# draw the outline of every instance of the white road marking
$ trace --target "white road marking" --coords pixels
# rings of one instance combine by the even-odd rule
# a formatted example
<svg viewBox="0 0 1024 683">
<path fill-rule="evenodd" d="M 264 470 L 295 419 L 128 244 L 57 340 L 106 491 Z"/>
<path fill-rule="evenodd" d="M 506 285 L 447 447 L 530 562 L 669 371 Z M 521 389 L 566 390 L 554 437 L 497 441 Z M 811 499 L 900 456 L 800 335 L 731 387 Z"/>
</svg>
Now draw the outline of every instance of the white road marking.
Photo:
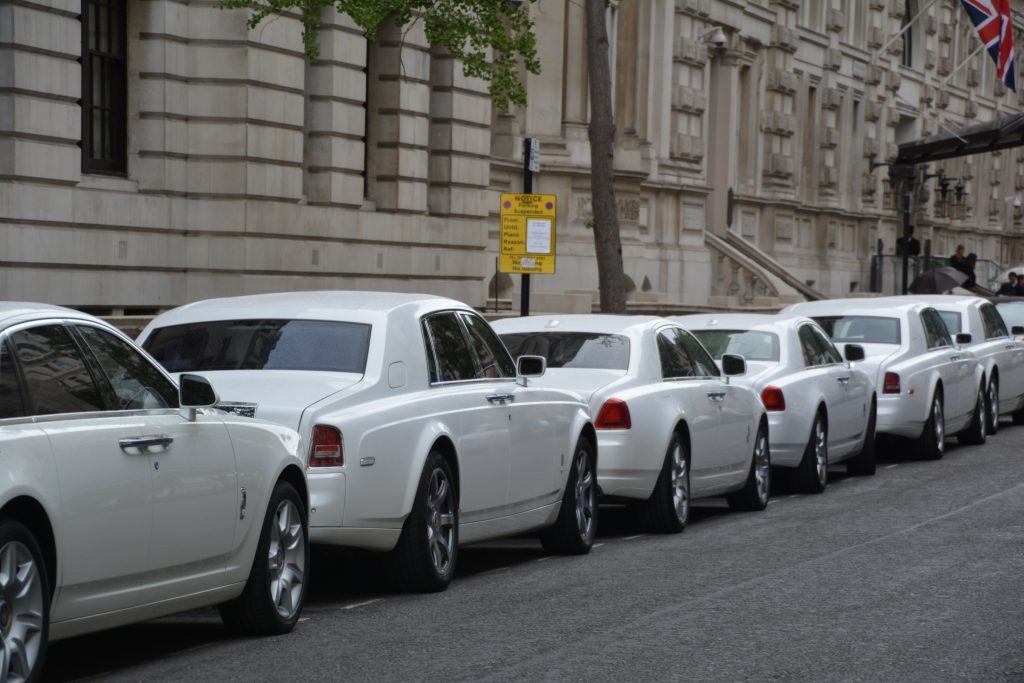
<svg viewBox="0 0 1024 683">
<path fill-rule="evenodd" d="M 788 499 L 790 499 L 795 498 L 800 496 L 800 494 L 791 494 L 785 497 Z"/>
<path fill-rule="evenodd" d="M 604 545 L 603 541 L 602 543 L 595 543 L 592 545 L 592 549 L 596 549 L 603 546 Z"/>
<path fill-rule="evenodd" d="M 546 555 L 548 556 L 543 556 L 536 559 L 535 562 L 541 562 L 553 559 L 554 556 L 550 555 Z"/>
<path fill-rule="evenodd" d="M 301 622 L 309 621 L 310 618 L 308 617 L 303 617 L 298 620 L 301 624 Z"/>
<path fill-rule="evenodd" d="M 647 535 L 645 534 L 636 534 L 638 535 L 628 536 L 623 538 L 622 540 L 626 541 L 644 537 Z"/>
<path fill-rule="evenodd" d="M 883 469 L 892 469 L 898 467 L 898 464 L 893 464 L 891 465 L 887 466 Z"/>
<path fill-rule="evenodd" d="M 370 605 L 384 600 L 384 598 L 378 598 L 370 600 L 341 607 L 340 609 L 346 610 L 350 610 Z"/>
</svg>

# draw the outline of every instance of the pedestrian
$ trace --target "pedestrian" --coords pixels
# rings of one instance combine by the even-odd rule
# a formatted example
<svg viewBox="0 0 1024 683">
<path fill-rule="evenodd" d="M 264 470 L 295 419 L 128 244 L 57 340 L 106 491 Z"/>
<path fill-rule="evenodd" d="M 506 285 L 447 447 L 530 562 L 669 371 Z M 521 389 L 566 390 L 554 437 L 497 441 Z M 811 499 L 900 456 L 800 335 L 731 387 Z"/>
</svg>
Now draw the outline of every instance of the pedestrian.
<svg viewBox="0 0 1024 683">
<path fill-rule="evenodd" d="M 966 256 L 966 269 L 964 272 L 968 275 L 968 279 L 964 282 L 962 286 L 967 289 L 972 290 L 976 287 L 976 278 L 975 269 L 977 261 L 977 255 L 972 252 Z"/>
<path fill-rule="evenodd" d="M 1018 277 L 1016 273 L 1011 271 L 1008 275 L 1007 282 L 1003 282 L 995 294 L 999 296 L 1018 296 L 1020 291 L 1018 287 Z"/>
<path fill-rule="evenodd" d="M 965 246 L 962 244 L 958 244 L 956 248 L 954 255 L 950 257 L 949 264 L 954 268 L 966 274 L 968 273 L 967 262 L 965 255 Z"/>
</svg>

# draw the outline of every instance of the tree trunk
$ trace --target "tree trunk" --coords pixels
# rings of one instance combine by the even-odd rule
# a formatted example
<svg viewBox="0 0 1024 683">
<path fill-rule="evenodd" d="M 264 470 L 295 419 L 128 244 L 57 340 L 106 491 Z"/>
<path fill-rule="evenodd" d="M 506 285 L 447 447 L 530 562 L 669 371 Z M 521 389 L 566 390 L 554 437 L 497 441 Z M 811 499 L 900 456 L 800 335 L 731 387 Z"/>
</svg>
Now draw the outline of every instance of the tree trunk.
<svg viewBox="0 0 1024 683">
<path fill-rule="evenodd" d="M 614 184 L 614 123 L 612 113 L 611 78 L 609 63 L 609 43 L 606 24 L 606 0 L 584 0 L 586 4 L 588 73 L 591 110 L 589 129 L 591 156 L 591 184 L 594 237 L 599 279 L 600 311 L 607 313 L 620 313 L 626 310 L 625 280 Z"/>
</svg>

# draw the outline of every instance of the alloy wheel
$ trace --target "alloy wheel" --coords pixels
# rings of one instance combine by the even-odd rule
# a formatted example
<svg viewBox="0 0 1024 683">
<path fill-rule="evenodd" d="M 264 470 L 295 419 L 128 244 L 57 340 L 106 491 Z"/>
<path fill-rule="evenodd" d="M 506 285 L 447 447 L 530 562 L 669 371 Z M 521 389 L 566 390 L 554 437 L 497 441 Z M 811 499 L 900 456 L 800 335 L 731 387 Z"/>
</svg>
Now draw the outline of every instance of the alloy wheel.
<svg viewBox="0 0 1024 683">
<path fill-rule="evenodd" d="M 450 484 L 444 471 L 436 467 L 431 475 L 427 493 L 427 538 L 433 565 L 438 574 L 445 575 L 451 569 L 454 542 L 455 528 L 454 501 Z"/>
<path fill-rule="evenodd" d="M 582 539 L 590 538 L 593 531 L 594 519 L 594 511 L 596 503 L 596 492 L 590 460 L 586 451 L 582 449 L 576 454 L 576 471 L 577 475 L 575 491 L 576 503 L 576 517 L 578 530 Z"/>
<path fill-rule="evenodd" d="M 977 398 L 976 413 L 975 418 L 978 422 L 979 426 L 979 433 L 981 438 L 984 439 L 987 434 L 987 413 L 985 405 L 985 393 L 983 389 L 979 389 Z"/>
<path fill-rule="evenodd" d="M 306 541 L 302 518 L 295 503 L 290 500 L 283 500 L 277 507 L 273 520 L 269 550 L 269 571 L 271 599 L 281 619 L 290 620 L 301 605 L 300 601 L 306 569 Z"/>
<path fill-rule="evenodd" d="M 684 524 L 688 521 L 689 501 L 689 482 L 687 470 L 688 465 L 682 443 L 674 443 L 672 454 L 672 493 L 674 509 L 678 520 Z"/>
<path fill-rule="evenodd" d="M 758 497 L 761 501 L 766 502 L 770 494 L 770 461 L 767 436 L 763 431 L 759 431 L 755 446 L 754 457 L 755 479 Z"/>
<path fill-rule="evenodd" d="M 43 623 L 43 609 L 44 591 L 40 574 L 29 548 L 18 541 L 11 541 L 0 548 L 0 631 L 3 637 L 2 658 L 0 665 L 0 677 L 6 681 L 24 681 L 31 675 L 39 653 Z"/>
<path fill-rule="evenodd" d="M 944 420 L 942 403 L 940 399 L 936 397 L 933 404 L 934 432 L 936 443 L 936 448 L 938 453 L 944 453 Z"/>
<path fill-rule="evenodd" d="M 824 484 L 827 480 L 828 457 L 827 446 L 827 430 L 820 418 L 815 422 L 815 454 L 817 475 L 820 482 Z"/>
<path fill-rule="evenodd" d="M 990 423 L 993 433 L 998 424 L 999 416 L 998 391 L 998 386 L 997 382 L 994 378 L 989 384 L 988 389 L 988 398 L 989 404 L 988 409 Z"/>
</svg>

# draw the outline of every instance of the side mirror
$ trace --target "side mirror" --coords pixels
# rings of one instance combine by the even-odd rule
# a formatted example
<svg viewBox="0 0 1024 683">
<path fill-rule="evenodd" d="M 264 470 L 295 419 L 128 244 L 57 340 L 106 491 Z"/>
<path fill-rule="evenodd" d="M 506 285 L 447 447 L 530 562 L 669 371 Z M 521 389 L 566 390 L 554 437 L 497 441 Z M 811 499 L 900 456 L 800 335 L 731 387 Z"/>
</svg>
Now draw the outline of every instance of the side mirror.
<svg viewBox="0 0 1024 683">
<path fill-rule="evenodd" d="M 746 363 L 744 357 L 736 354 L 724 354 L 721 358 L 721 365 L 724 376 L 734 376 L 746 374 Z"/>
<path fill-rule="evenodd" d="M 524 355 L 517 358 L 517 373 L 520 377 L 529 378 L 542 376 L 546 370 L 546 358 L 542 356 Z"/>
<path fill-rule="evenodd" d="M 1017 335 L 1024 335 L 1024 326 L 1011 326 L 1011 334 L 1016 336 Z"/>
<path fill-rule="evenodd" d="M 966 345 L 971 343 L 972 339 L 972 335 L 968 333 L 959 333 L 955 335 L 955 343 L 958 345 Z"/>
<path fill-rule="evenodd" d="M 844 351 L 845 360 L 850 362 L 863 361 L 865 357 L 865 352 L 863 347 L 857 344 L 846 344 Z"/>
<path fill-rule="evenodd" d="M 190 419 L 194 419 L 194 409 L 213 407 L 218 401 L 218 397 L 209 381 L 204 377 L 193 374 L 181 374 L 179 381 L 179 403 L 181 407 L 191 409 Z"/>
</svg>

